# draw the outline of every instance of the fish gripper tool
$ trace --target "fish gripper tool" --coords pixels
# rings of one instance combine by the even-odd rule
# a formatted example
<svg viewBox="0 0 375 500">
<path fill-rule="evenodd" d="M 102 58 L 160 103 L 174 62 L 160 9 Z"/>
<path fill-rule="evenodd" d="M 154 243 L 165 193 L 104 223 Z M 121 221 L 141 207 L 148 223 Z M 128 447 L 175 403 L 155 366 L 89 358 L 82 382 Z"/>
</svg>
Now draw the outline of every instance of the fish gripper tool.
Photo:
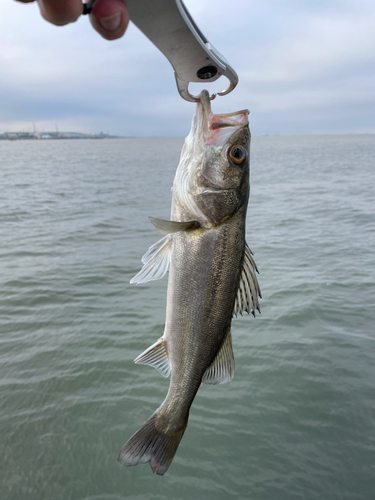
<svg viewBox="0 0 375 500">
<path fill-rule="evenodd" d="M 181 0 L 126 0 L 131 20 L 167 58 L 173 67 L 178 91 L 182 98 L 191 102 L 200 101 L 200 96 L 192 95 L 189 91 L 189 83 L 208 83 L 213 82 L 224 76 L 230 81 L 227 88 L 210 96 L 211 101 L 218 95 L 222 96 L 231 92 L 236 86 L 238 82 L 238 77 L 236 73 L 226 60 L 213 46 L 203 34 L 194 21 L 184 4 Z M 89 13 L 94 2 L 90 1 L 86 9 Z"/>
</svg>

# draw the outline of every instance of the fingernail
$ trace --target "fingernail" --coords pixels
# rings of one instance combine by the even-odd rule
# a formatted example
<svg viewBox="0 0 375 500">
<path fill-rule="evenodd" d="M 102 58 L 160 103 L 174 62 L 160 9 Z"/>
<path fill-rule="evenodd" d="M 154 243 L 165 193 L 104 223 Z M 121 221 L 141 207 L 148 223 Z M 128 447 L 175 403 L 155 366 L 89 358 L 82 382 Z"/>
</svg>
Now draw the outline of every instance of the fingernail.
<svg viewBox="0 0 375 500">
<path fill-rule="evenodd" d="M 99 23 L 103 26 L 102 27 L 109 31 L 114 31 L 118 29 L 121 23 L 121 13 L 119 12 L 117 13 L 107 17 L 102 18 L 98 18 Z"/>
</svg>

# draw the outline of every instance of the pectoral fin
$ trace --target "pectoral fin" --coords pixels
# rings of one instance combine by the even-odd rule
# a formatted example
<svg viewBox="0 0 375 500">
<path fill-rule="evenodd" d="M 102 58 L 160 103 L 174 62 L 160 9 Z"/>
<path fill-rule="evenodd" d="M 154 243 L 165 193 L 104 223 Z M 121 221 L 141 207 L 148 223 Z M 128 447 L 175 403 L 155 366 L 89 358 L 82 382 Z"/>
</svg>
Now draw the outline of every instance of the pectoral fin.
<svg viewBox="0 0 375 500">
<path fill-rule="evenodd" d="M 143 267 L 130 281 L 131 284 L 136 284 L 145 283 L 152 280 L 157 280 L 161 278 L 165 275 L 169 268 L 171 257 L 172 245 L 171 236 L 166 236 L 160 240 L 149 248 L 142 258 Z"/>
<path fill-rule="evenodd" d="M 151 222 L 158 231 L 162 234 L 167 234 L 190 230 L 191 229 L 195 229 L 201 226 L 198 221 L 191 221 L 183 222 L 166 220 L 150 217 L 149 218 Z"/>
<path fill-rule="evenodd" d="M 157 342 L 152 345 L 136 358 L 134 361 L 137 364 L 149 365 L 155 367 L 165 378 L 169 377 L 171 371 L 168 359 L 163 337 L 161 337 Z"/>
<path fill-rule="evenodd" d="M 232 341 L 231 330 L 229 329 L 215 359 L 203 375 L 202 382 L 209 384 L 221 384 L 229 382 L 233 379 L 235 365 L 232 347 Z"/>
<path fill-rule="evenodd" d="M 255 318 L 255 308 L 260 312 L 259 302 L 258 297 L 261 298 L 261 294 L 258 281 L 256 275 L 259 272 L 252 256 L 252 252 L 246 243 L 245 248 L 245 253 L 243 266 L 238 290 L 235 303 L 233 314 L 237 316 L 238 313 L 242 315 L 243 310 L 250 314 L 251 312 Z"/>
</svg>

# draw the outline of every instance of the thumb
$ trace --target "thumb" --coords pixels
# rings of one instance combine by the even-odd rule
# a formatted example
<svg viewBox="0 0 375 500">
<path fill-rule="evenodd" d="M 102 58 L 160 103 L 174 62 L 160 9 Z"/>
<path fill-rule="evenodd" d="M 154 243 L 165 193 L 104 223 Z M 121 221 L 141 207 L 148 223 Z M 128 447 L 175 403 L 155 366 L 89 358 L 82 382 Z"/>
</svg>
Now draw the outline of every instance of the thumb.
<svg viewBox="0 0 375 500">
<path fill-rule="evenodd" d="M 125 0 L 96 0 L 92 9 L 90 16 L 90 20 L 92 25 L 97 32 L 107 40 L 112 40 L 120 38 L 125 32 L 129 22 L 129 14 L 127 9 Z"/>
</svg>

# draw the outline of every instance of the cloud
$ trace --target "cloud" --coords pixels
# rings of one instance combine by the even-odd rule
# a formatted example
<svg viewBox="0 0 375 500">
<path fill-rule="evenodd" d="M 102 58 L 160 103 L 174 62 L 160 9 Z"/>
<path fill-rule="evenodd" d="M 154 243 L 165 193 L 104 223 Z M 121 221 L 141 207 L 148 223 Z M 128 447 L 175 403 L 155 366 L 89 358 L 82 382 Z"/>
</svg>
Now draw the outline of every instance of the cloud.
<svg viewBox="0 0 375 500">
<path fill-rule="evenodd" d="M 185 3 L 203 32 L 218 50 L 223 53 L 240 76 L 240 84 L 234 92 L 213 102 L 214 112 L 229 112 L 249 106 L 254 129 L 260 133 L 374 132 L 375 128 L 374 108 L 375 60 L 375 3 L 371 0 L 286 0 L 282 2 L 237 0 L 229 2 L 222 0 L 186 0 Z M 41 18 L 36 5 L 7 2 L 2 6 L 0 25 L 0 124 L 3 131 L 21 125 L 28 128 L 32 122 L 40 122 L 54 129 L 55 123 L 64 124 L 93 132 L 103 130 L 118 134 L 142 136 L 179 136 L 187 134 L 193 112 L 193 105 L 182 100 L 177 93 L 172 68 L 166 59 L 138 29 L 132 26 L 121 40 L 110 42 L 101 39 L 92 29 L 87 19 L 82 17 L 74 24 L 63 27 L 51 26 Z M 213 84 L 213 90 L 221 90 L 225 85 L 220 81 Z"/>
</svg>

